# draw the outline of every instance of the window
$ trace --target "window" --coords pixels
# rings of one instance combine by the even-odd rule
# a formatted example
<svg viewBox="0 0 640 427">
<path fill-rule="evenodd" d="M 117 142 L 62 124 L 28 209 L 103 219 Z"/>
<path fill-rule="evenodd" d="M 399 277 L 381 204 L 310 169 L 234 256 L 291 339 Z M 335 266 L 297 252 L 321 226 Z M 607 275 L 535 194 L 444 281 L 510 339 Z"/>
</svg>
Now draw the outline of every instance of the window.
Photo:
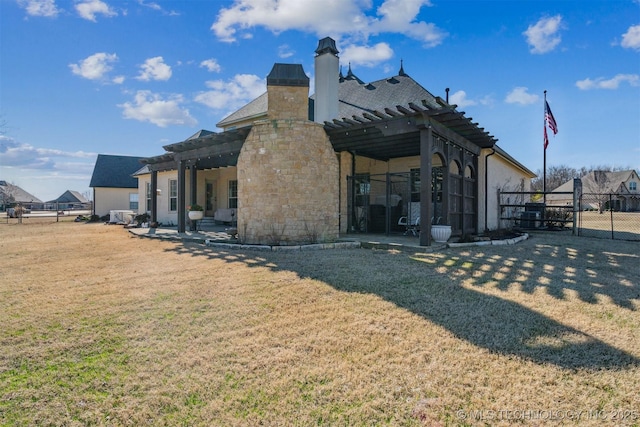
<svg viewBox="0 0 640 427">
<path fill-rule="evenodd" d="M 633 181 L 629 183 L 629 189 L 632 191 L 636 191 L 637 189 L 637 183 Z"/>
<path fill-rule="evenodd" d="M 151 211 L 151 183 L 149 182 L 147 182 L 145 187 L 146 201 L 146 211 Z"/>
<path fill-rule="evenodd" d="M 137 211 L 138 209 L 138 193 L 130 193 L 129 196 L 129 209 Z"/>
<path fill-rule="evenodd" d="M 178 197 L 178 185 L 177 180 L 169 180 L 169 211 L 173 212 L 177 211 Z"/>
<path fill-rule="evenodd" d="M 237 208 L 238 206 L 238 194 L 237 187 L 238 181 L 236 180 L 231 180 L 230 182 L 229 180 L 228 191 L 228 207 L 231 208 Z"/>
</svg>

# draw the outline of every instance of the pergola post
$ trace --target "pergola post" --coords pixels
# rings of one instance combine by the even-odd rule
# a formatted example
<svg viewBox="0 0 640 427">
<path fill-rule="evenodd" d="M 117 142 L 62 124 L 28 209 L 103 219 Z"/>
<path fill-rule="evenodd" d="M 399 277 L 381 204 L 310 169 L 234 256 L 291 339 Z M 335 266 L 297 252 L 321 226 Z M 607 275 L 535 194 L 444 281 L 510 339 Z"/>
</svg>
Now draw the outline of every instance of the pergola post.
<svg viewBox="0 0 640 427">
<path fill-rule="evenodd" d="M 420 130 L 420 226 L 419 242 L 420 246 L 431 246 L 431 217 L 433 216 L 432 209 L 432 142 L 433 134 L 431 124 L 417 126 Z"/>
<path fill-rule="evenodd" d="M 154 169 L 151 173 L 150 193 L 151 203 L 150 210 L 151 208 L 151 217 L 150 219 L 151 223 L 157 223 L 157 221 L 158 191 L 157 179 L 158 173 Z"/>
<path fill-rule="evenodd" d="M 192 205 L 197 204 L 197 166 L 194 162 L 190 166 L 190 204 Z"/>
<path fill-rule="evenodd" d="M 185 181 L 186 175 L 186 171 L 185 164 L 183 160 L 178 160 L 178 204 L 177 209 L 178 219 L 177 217 L 178 225 L 178 232 L 183 234 L 186 230 L 186 193 L 185 195 L 186 188 Z"/>
</svg>

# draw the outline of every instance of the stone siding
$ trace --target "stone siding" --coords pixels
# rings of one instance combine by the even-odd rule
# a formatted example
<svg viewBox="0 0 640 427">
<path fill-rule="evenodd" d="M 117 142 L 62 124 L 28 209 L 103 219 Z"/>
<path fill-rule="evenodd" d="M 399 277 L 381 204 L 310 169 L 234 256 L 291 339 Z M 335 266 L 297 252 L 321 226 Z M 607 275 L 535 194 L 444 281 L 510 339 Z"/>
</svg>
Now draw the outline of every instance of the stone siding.
<svg viewBox="0 0 640 427">
<path fill-rule="evenodd" d="M 238 160 L 238 232 L 241 242 L 252 244 L 289 245 L 334 241 L 338 238 L 339 172 L 338 159 L 322 126 L 307 120 L 280 119 L 256 121 L 244 144 Z"/>
<path fill-rule="evenodd" d="M 309 113 L 308 105 L 309 87 L 283 86 L 268 86 L 268 112 L 267 114 L 269 119 L 292 119 L 307 120 Z"/>
</svg>

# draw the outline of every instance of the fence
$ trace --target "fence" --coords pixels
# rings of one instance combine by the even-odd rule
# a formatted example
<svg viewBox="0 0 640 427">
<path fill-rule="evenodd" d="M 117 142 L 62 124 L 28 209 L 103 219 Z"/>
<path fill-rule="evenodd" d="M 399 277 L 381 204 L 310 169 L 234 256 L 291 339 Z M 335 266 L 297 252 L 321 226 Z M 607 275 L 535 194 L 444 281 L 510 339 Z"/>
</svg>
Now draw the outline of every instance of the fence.
<svg viewBox="0 0 640 427">
<path fill-rule="evenodd" d="M 80 216 L 83 217 L 91 215 L 91 210 L 85 209 L 44 210 L 39 210 L 21 209 L 17 210 L 13 208 L 9 208 L 6 212 L 0 212 L 0 220 L 8 224 L 11 223 L 24 223 L 47 222 L 55 222 L 72 220 Z"/>
<path fill-rule="evenodd" d="M 624 211 L 629 205 L 623 202 L 624 196 L 612 193 L 580 193 L 581 185 L 576 185 L 577 192 L 513 192 L 499 191 L 500 228 L 538 229 L 572 229 L 573 235 L 623 240 L 640 241 L 640 211 Z M 541 202 L 546 199 L 546 203 Z"/>
<path fill-rule="evenodd" d="M 612 239 L 640 241 L 640 211 L 624 211 L 624 205 L 621 201 L 621 196 L 613 193 L 583 193 L 579 199 L 578 235 L 585 236 Z"/>
</svg>

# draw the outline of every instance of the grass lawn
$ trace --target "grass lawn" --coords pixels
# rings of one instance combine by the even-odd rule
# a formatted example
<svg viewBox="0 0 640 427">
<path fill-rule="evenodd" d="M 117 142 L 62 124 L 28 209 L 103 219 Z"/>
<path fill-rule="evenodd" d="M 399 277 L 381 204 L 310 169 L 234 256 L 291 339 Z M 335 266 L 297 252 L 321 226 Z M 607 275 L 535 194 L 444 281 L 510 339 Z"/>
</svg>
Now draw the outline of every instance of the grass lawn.
<svg viewBox="0 0 640 427">
<path fill-rule="evenodd" d="M 640 243 L 573 237 L 564 233 L 536 234 L 515 246 L 489 246 L 420 253 L 354 249 L 296 252 L 229 251 L 193 243 L 177 243 L 132 237 L 123 227 L 68 222 L 35 224 L 0 224 L 0 425 L 200 425 L 204 426 L 307 425 L 510 425 L 516 422 L 534 425 L 640 425 Z"/>
</svg>

